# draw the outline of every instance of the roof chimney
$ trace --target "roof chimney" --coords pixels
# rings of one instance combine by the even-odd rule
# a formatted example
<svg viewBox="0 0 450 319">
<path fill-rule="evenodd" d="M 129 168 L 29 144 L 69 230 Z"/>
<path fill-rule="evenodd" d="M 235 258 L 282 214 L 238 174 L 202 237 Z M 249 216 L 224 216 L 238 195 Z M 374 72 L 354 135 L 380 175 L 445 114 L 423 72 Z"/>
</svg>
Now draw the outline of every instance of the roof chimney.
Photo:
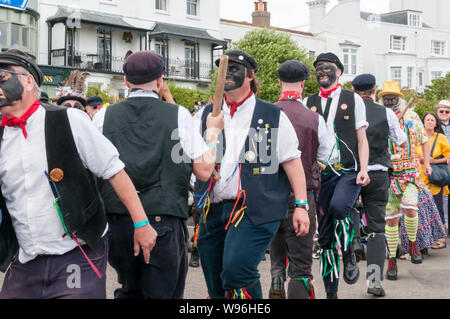
<svg viewBox="0 0 450 319">
<path fill-rule="evenodd" d="M 255 10 L 252 14 L 252 23 L 257 25 L 266 26 L 270 26 L 270 20 L 271 14 L 267 10 L 267 1 L 259 0 L 253 3 L 255 3 Z"/>
<path fill-rule="evenodd" d="M 326 6 L 329 2 L 329 0 L 313 0 L 305 3 L 310 7 L 309 13 L 310 11 L 310 32 L 315 33 L 317 33 L 321 31 L 321 26 L 326 15 Z"/>
</svg>

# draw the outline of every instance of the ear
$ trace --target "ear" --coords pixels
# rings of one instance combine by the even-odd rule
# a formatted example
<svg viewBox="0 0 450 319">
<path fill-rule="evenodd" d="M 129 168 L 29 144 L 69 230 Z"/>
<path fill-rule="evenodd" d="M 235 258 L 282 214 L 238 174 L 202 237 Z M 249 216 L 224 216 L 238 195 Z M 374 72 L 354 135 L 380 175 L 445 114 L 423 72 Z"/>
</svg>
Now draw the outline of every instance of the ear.
<svg viewBox="0 0 450 319">
<path fill-rule="evenodd" d="M 355 91 L 355 89 L 353 85 L 352 86 L 352 91 Z"/>
<path fill-rule="evenodd" d="M 125 84 L 127 87 L 128 88 L 132 87 L 131 86 L 129 82 L 127 80 L 126 76 L 124 76 L 124 80 Z"/>
<path fill-rule="evenodd" d="M 305 86 L 305 81 L 301 81 L 300 84 L 301 89 L 303 90 Z"/>
<path fill-rule="evenodd" d="M 162 89 L 163 84 L 164 74 L 162 74 L 159 78 L 158 77 L 156 82 L 157 86 L 157 90 L 158 92 L 161 87 Z"/>
</svg>

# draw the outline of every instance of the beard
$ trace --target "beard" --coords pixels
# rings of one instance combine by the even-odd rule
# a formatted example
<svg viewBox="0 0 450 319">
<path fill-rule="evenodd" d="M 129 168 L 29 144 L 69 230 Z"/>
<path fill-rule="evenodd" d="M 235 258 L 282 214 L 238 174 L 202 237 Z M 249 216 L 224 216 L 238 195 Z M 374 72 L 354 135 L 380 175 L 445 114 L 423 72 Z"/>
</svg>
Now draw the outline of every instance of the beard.
<svg viewBox="0 0 450 319">
<path fill-rule="evenodd" d="M 24 89 L 22 85 L 18 79 L 17 75 L 13 74 L 8 80 L 4 81 L 0 81 L 0 88 L 3 92 L 3 96 L 0 100 L 0 108 L 14 105 L 14 102 L 22 100 L 22 96 Z"/>
</svg>

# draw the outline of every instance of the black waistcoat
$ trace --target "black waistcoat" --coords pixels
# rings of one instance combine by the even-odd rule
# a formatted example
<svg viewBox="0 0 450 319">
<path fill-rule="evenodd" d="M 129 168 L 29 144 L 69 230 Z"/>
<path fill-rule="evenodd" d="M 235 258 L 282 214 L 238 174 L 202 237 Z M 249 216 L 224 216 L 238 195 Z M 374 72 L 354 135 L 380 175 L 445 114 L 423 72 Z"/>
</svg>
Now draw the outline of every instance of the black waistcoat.
<svg viewBox="0 0 450 319">
<path fill-rule="evenodd" d="M 388 141 L 389 137 L 389 125 L 387 119 L 386 108 L 372 101 L 365 100 L 366 110 L 366 115 L 369 126 L 366 132 L 370 151 L 369 164 L 370 165 L 380 164 L 388 168 L 392 167 L 390 158 Z"/>
<path fill-rule="evenodd" d="M 339 145 L 341 157 L 341 164 L 347 168 L 355 167 L 355 158 L 359 168 L 358 142 L 355 121 L 355 101 L 354 92 L 342 90 L 339 99 L 334 122 L 335 132 L 339 140 Z M 323 116 L 325 112 L 322 108 L 321 97 L 318 92 L 308 97 L 307 102 L 307 107 L 316 111 Z"/>
<path fill-rule="evenodd" d="M 187 219 L 189 215 L 188 206 L 189 184 L 192 171 L 192 162 L 183 151 L 177 134 L 178 122 L 178 112 L 179 106 L 170 104 L 151 97 L 134 97 L 117 104 L 109 106 L 106 110 L 103 129 L 103 134 L 115 145 L 119 152 L 120 158 L 125 164 L 125 170 L 135 186 L 147 215 L 169 215 Z M 128 214 L 127 210 L 115 193 L 110 184 L 99 181 L 101 192 L 108 214 Z"/>
<path fill-rule="evenodd" d="M 279 127 L 279 121 L 281 109 L 274 105 L 256 98 L 256 103 L 255 108 L 250 126 L 250 130 L 241 153 L 242 167 L 241 179 L 242 189 L 246 191 L 246 199 L 245 206 L 247 206 L 245 213 L 254 225 L 258 225 L 275 221 L 285 219 L 287 215 L 288 202 L 291 189 L 289 181 L 284 170 L 277 160 L 276 155 L 277 143 L 284 141 L 277 141 L 277 134 L 271 130 Z M 195 187 L 196 194 L 202 194 L 208 189 L 210 181 L 204 182 L 197 180 Z M 212 104 L 205 107 L 202 116 L 202 130 L 205 131 L 206 127 L 206 121 L 207 115 L 212 111 Z M 260 154 L 253 160 L 247 160 L 244 155 L 248 151 Z M 266 124 L 269 128 L 267 137 L 258 142 L 258 134 L 265 134 Z M 259 150 L 254 152 L 255 147 Z M 217 158 L 221 158 L 219 153 Z M 273 159 L 272 152 L 274 153 Z"/>
<path fill-rule="evenodd" d="M 45 123 L 45 138 L 48 169 L 49 173 L 55 168 L 61 169 L 64 174 L 63 179 L 56 184 L 61 197 L 60 205 L 66 226 L 69 232 L 74 233 L 91 247 L 95 246 L 100 239 L 106 227 L 106 217 L 103 204 L 97 186 L 95 178 L 84 166 L 79 156 L 71 130 L 66 108 L 54 105 L 40 104 L 46 110 Z M 17 252 L 19 247 L 9 214 L 3 197 L 0 193 L 0 204 L 3 219 L 0 228 L 0 270 L 4 272 L 12 259 Z M 0 127 L 0 142 L 3 135 L 3 127 Z M 57 194 L 50 184 L 55 198 Z"/>
</svg>

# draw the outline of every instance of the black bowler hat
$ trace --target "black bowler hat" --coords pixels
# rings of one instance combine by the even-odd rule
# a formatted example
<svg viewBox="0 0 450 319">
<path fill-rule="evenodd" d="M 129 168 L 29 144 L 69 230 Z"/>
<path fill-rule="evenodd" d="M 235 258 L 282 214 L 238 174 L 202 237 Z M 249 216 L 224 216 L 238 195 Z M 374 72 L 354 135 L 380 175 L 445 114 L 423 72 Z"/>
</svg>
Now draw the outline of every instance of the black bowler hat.
<svg viewBox="0 0 450 319">
<path fill-rule="evenodd" d="M 319 62 L 330 62 L 336 64 L 336 65 L 344 74 L 344 66 L 336 55 L 330 52 L 326 53 L 323 53 L 319 55 L 316 59 L 314 63 L 314 67 L 316 67 L 316 64 Z"/>
<path fill-rule="evenodd" d="M 87 106 L 98 106 L 103 105 L 103 100 L 98 96 L 92 96 L 87 99 Z"/>
<path fill-rule="evenodd" d="M 373 89 L 376 84 L 376 77 L 370 74 L 364 74 L 356 76 L 352 82 L 353 88 L 357 91 L 367 91 Z"/>
<path fill-rule="evenodd" d="M 231 50 L 227 52 L 226 51 L 225 55 L 229 56 L 229 61 L 232 61 L 243 65 L 249 69 L 253 69 L 256 73 L 258 69 L 258 64 L 254 58 L 246 52 L 238 50 Z M 219 66 L 220 60 L 221 59 L 217 59 L 215 62 L 216 66 Z"/>
<path fill-rule="evenodd" d="M 24 68 L 32 74 L 38 86 L 41 86 L 43 79 L 43 74 L 42 72 L 35 62 L 29 55 L 22 51 L 15 49 L 11 49 L 7 51 L 0 52 L 0 65 L 9 65 L 20 66 Z"/>
<path fill-rule="evenodd" d="M 283 82 L 292 83 L 303 81 L 308 79 L 309 75 L 309 68 L 304 64 L 296 60 L 288 60 L 281 65 L 278 69 L 278 75 L 279 79 Z"/>
<path fill-rule="evenodd" d="M 128 81 L 133 84 L 142 84 L 146 83 L 151 82 L 159 77 L 163 74 L 165 69 L 164 64 L 163 57 L 155 52 L 153 51 L 140 51 L 131 54 L 127 57 L 125 61 L 123 66 L 123 70 Z"/>
</svg>

